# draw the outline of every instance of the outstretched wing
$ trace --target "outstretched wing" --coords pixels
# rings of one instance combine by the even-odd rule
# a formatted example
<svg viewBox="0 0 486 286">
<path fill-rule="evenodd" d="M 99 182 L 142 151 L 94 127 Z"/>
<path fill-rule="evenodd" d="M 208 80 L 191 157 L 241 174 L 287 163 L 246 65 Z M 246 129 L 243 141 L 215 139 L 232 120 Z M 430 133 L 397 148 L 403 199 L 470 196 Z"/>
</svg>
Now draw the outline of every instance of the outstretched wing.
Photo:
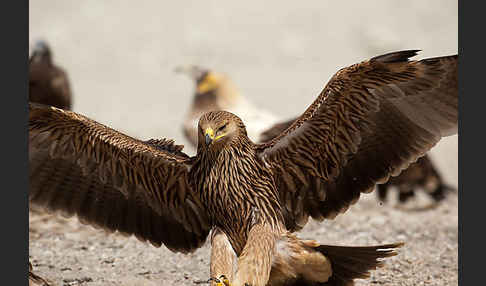
<svg viewBox="0 0 486 286">
<path fill-rule="evenodd" d="M 360 193 L 372 191 L 375 184 L 385 182 L 391 175 L 396 176 L 412 162 L 425 153 L 443 137 L 457 133 L 458 107 L 457 55 L 414 61 L 408 61 L 418 51 L 402 51 L 379 56 L 343 69 L 336 73 L 312 105 L 287 129 L 271 141 L 257 145 L 257 150 L 264 161 L 273 168 L 276 182 L 282 202 L 285 207 L 287 227 L 292 230 L 300 229 L 307 221 L 309 215 L 316 219 L 332 218 L 358 200 Z"/>
<path fill-rule="evenodd" d="M 176 146 L 170 139 L 142 141 L 132 138 L 76 113 L 29 102 L 29 126 L 30 202 L 70 216 L 76 214 L 83 222 L 109 230 L 137 236 L 141 241 L 149 241 L 156 246 L 164 244 L 171 250 L 185 252 L 191 251 L 203 244 L 210 230 L 210 223 L 205 210 L 197 196 L 193 191 L 188 180 L 188 173 L 190 158 L 182 152 L 182 146 Z"/>
</svg>

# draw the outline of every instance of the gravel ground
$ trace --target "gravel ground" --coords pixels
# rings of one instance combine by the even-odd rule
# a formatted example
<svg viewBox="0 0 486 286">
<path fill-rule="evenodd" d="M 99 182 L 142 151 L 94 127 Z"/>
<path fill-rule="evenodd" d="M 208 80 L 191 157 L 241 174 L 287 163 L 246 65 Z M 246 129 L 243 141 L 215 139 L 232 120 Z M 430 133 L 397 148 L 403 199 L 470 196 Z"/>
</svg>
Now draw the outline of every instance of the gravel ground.
<svg viewBox="0 0 486 286">
<path fill-rule="evenodd" d="M 30 42 L 43 37 L 52 44 L 55 60 L 69 71 L 74 93 L 74 110 L 128 134 L 142 139 L 162 137 L 173 138 L 180 144 L 188 144 L 181 133 L 181 122 L 190 102 L 193 85 L 188 79 L 174 73 L 173 68 L 180 64 L 199 64 L 229 73 L 245 96 L 259 105 L 285 118 L 299 114 L 311 103 L 328 79 L 340 68 L 373 56 L 395 50 L 419 48 L 423 50 L 419 57 L 430 57 L 457 53 L 457 1 L 388 1 L 352 1 L 309 1 L 302 7 L 291 1 L 180 1 L 176 2 L 154 1 L 135 2 L 131 1 L 30 1 Z M 117 234 L 107 235 L 102 231 L 78 223 L 76 219 L 65 219 L 31 210 L 30 217 L 29 253 L 36 272 L 60 285 L 194 285 L 193 281 L 208 279 L 209 248 L 206 246 L 189 255 L 174 254 L 163 247 L 157 249 L 132 237 L 124 237 Z M 384 267 L 374 272 L 369 280 L 358 280 L 358 285 L 380 284 L 389 285 L 456 285 L 458 280 L 458 218 L 457 195 L 451 195 L 439 206 L 431 208 L 427 197 L 421 196 L 400 209 L 394 203 L 380 205 L 373 194 L 365 196 L 347 212 L 334 220 L 321 223 L 310 222 L 298 235 L 303 238 L 311 238 L 327 244 L 364 245 L 402 241 L 406 242 L 399 255 L 388 260 Z M 443 140 L 432 151 L 432 157 L 449 184 L 458 187 L 457 135 Z M 190 155 L 194 149 L 186 148 Z"/>
<path fill-rule="evenodd" d="M 186 255 L 173 253 L 164 247 L 156 248 L 133 237 L 125 237 L 118 234 L 107 235 L 102 231 L 78 223 L 76 219 L 66 219 L 45 215 L 31 213 L 30 234 L 30 255 L 35 271 L 59 285 L 195 285 L 194 281 L 208 280 L 209 276 L 209 243 L 192 254 Z M 458 281 L 458 230 L 457 195 L 451 195 L 441 204 L 433 208 L 428 208 L 430 201 L 424 196 L 420 196 L 416 201 L 408 203 L 405 209 L 396 207 L 395 203 L 380 205 L 373 194 L 366 196 L 346 213 L 333 220 L 321 223 L 311 222 L 299 234 L 300 238 L 314 239 L 326 244 L 351 245 L 370 245 L 402 241 L 406 243 L 397 256 L 388 259 L 383 268 L 374 271 L 368 280 L 357 280 L 357 285 L 457 285 Z"/>
</svg>

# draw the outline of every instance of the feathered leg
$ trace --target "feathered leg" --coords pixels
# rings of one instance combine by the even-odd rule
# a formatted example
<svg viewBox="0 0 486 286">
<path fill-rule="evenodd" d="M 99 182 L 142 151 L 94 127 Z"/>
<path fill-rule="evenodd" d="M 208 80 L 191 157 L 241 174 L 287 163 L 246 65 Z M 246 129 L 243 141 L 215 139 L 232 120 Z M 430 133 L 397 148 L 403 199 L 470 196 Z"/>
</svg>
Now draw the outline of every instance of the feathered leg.
<svg viewBox="0 0 486 286">
<path fill-rule="evenodd" d="M 241 254 L 238 259 L 238 268 L 234 280 L 230 280 L 232 286 L 265 286 L 269 278 L 270 274 L 277 236 L 272 228 L 265 223 L 259 223 L 254 225 L 249 232 L 246 244 Z"/>
<path fill-rule="evenodd" d="M 232 247 L 230 242 L 227 237 L 225 233 L 218 229 L 216 229 L 212 232 L 211 239 L 211 252 L 210 273 L 213 286 L 217 285 L 218 286 L 224 285 L 224 284 L 222 275 L 231 281 L 233 278 L 237 268 L 237 257 L 235 252 Z"/>
</svg>

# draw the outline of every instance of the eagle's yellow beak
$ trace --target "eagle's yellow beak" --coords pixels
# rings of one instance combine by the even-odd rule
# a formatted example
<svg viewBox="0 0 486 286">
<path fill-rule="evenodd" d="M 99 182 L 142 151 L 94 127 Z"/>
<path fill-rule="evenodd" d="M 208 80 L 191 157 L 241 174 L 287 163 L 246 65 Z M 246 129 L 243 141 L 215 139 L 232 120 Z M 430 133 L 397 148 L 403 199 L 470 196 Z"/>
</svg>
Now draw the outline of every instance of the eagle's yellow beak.
<svg viewBox="0 0 486 286">
<path fill-rule="evenodd" d="M 205 141 L 206 145 L 207 145 L 211 144 L 214 139 L 214 130 L 212 128 L 208 127 L 205 131 Z"/>
<path fill-rule="evenodd" d="M 210 145 L 213 141 L 216 141 L 220 139 L 226 135 L 226 132 L 225 134 L 221 134 L 217 136 L 215 136 L 214 130 L 210 127 L 208 127 L 205 131 L 205 141 L 206 145 Z"/>
</svg>

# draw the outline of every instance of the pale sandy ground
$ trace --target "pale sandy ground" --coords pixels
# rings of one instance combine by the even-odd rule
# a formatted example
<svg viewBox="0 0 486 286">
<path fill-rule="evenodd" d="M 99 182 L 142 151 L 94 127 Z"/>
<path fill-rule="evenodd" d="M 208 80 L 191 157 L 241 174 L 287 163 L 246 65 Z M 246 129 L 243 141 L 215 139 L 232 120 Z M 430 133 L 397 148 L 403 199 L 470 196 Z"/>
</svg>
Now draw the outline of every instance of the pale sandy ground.
<svg viewBox="0 0 486 286">
<path fill-rule="evenodd" d="M 181 122 L 190 102 L 193 85 L 188 79 L 172 72 L 175 66 L 181 64 L 199 64 L 229 73 L 248 98 L 283 118 L 299 114 L 311 103 L 332 74 L 342 67 L 382 53 L 403 49 L 422 49 L 421 58 L 457 53 L 458 33 L 457 1 L 389 1 L 306 1 L 299 4 L 295 1 L 94 1 L 30 0 L 30 42 L 43 37 L 50 42 L 55 54 L 55 60 L 68 70 L 74 93 L 74 110 L 128 134 L 143 139 L 161 137 L 174 138 L 178 144 L 186 144 L 181 131 Z M 163 247 L 159 249 L 116 234 L 107 236 L 103 232 L 79 224 L 76 219 L 68 221 L 31 213 L 29 251 L 36 271 L 60 285 L 194 285 L 192 281 L 208 279 L 209 248 L 205 246 L 191 255 L 174 254 Z M 368 280 L 359 281 L 358 285 L 457 285 L 458 216 L 456 195 L 452 195 L 436 209 L 420 211 L 406 211 L 398 209 L 392 204 L 380 206 L 372 194 L 363 198 L 345 214 L 324 223 L 311 223 L 300 233 L 300 237 L 316 239 L 324 243 L 364 245 L 400 241 L 407 243 L 398 256 L 391 259 Z M 458 185 L 457 135 L 441 141 L 431 152 L 448 184 Z M 410 208 L 427 204 L 427 198 L 421 196 Z M 193 154 L 192 148 L 186 148 L 188 153 Z"/>
</svg>

